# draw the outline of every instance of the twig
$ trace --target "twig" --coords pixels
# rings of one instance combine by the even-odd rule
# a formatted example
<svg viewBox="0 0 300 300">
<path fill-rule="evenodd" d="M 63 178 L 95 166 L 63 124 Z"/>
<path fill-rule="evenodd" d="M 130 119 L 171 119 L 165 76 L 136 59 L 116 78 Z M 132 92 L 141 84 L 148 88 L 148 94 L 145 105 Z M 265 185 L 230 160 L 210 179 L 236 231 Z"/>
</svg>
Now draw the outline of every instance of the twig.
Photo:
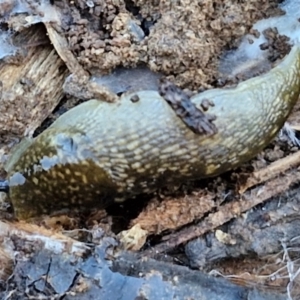
<svg viewBox="0 0 300 300">
<path fill-rule="evenodd" d="M 243 193 L 250 188 L 258 184 L 264 183 L 265 182 L 279 175 L 284 172 L 293 167 L 297 167 L 300 163 L 300 150 L 295 153 L 287 156 L 272 163 L 268 166 L 267 167 L 255 172 L 249 177 L 244 185 L 240 187 L 239 191 L 241 194 Z"/>
<path fill-rule="evenodd" d="M 291 185 L 300 181 L 300 172 L 292 170 L 285 175 L 285 181 L 280 178 L 276 178 L 268 182 L 262 187 L 261 186 L 253 189 L 245 194 L 241 196 L 239 200 L 226 204 L 220 207 L 219 211 L 210 214 L 196 225 L 183 229 L 173 234 L 164 237 L 165 241 L 150 249 L 145 250 L 142 255 L 152 256 L 156 254 L 170 251 L 176 247 L 200 236 L 218 227 L 257 205 L 287 190 Z"/>
</svg>

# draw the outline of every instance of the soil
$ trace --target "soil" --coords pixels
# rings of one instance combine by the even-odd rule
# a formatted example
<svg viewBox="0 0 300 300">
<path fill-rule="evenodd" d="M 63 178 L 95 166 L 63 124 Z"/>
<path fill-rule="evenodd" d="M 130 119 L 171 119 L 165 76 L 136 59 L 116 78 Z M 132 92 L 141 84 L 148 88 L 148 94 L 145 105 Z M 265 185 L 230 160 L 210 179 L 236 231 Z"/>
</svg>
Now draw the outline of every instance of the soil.
<svg viewBox="0 0 300 300">
<path fill-rule="evenodd" d="M 47 109 L 37 101 L 34 105 L 35 124 L 28 130 L 30 116 L 20 117 L 28 108 L 23 108 L 18 120 L 19 127 L 15 128 L 15 122 L 8 123 L 6 118 L 0 118 L 0 126 L 5 129 L 0 134 L 0 152 L 3 162 L 13 143 L 27 135 L 36 135 L 49 126 L 56 118 L 94 93 L 105 94 L 113 102 L 111 88 L 100 90 L 86 87 L 89 76 L 99 78 L 125 68 L 140 68 L 139 81 L 125 77 L 118 85 L 116 94 L 128 92 L 133 85 L 135 90 L 141 88 L 143 81 L 153 83 L 153 89 L 158 88 L 156 76 L 152 77 L 152 71 L 192 93 L 201 90 L 235 83 L 266 71 L 265 67 L 242 70 L 237 76 L 219 73 L 220 60 L 225 52 L 236 48 L 242 38 L 249 33 L 255 34 L 251 28 L 257 20 L 284 13 L 278 8 L 279 0 L 217 1 L 210 0 L 202 1 L 183 0 L 179 1 L 154 0 L 60 1 L 25 1 L 24 14 L 16 15 L 14 10 L 21 5 L 18 0 L 0 2 L 0 15 L 6 18 L 1 31 L 17 36 L 24 30 L 24 20 L 28 15 L 41 18 L 39 23 L 50 17 L 50 24 L 68 43 L 69 58 L 76 59 L 76 66 L 60 54 L 78 89 L 71 89 L 70 95 L 59 96 Z M 274 272 L 288 265 L 288 261 L 281 256 L 287 255 L 287 247 L 297 247 L 297 243 L 290 243 L 296 233 L 291 229 L 299 227 L 296 214 L 299 209 L 297 183 L 299 176 L 297 166 L 289 172 L 286 161 L 282 160 L 281 168 L 267 183 L 261 178 L 251 185 L 248 179 L 255 173 L 266 169 L 276 162 L 298 152 L 297 138 L 291 139 L 291 131 L 286 130 L 254 159 L 241 167 L 216 178 L 183 184 L 178 187 L 168 187 L 152 195 L 144 195 L 121 204 L 116 204 L 103 211 L 94 211 L 87 215 L 75 213 L 67 216 L 44 219 L 37 224 L 56 230 L 104 227 L 107 234 L 115 235 L 137 225 L 141 227 L 130 235 L 120 234 L 119 238 L 126 249 L 141 250 L 141 256 L 155 256 L 149 250 L 158 245 L 164 245 L 164 251 L 155 252 L 157 260 L 168 260 L 174 264 L 180 264 L 231 278 L 233 282 L 247 286 L 261 286 L 266 289 L 285 291 L 290 273 L 287 267 L 280 276 L 273 276 Z M 260 46 L 267 51 L 270 65 L 285 56 L 290 49 L 287 37 L 279 34 L 273 27 L 263 33 L 268 41 Z M 8 111 L 15 119 L 20 96 L 9 90 L 4 90 L 3 103 L 12 105 Z M 291 127 L 299 130 L 300 104 L 290 117 Z M 188 238 L 198 222 L 204 229 L 203 221 L 208 220 L 201 237 L 194 235 L 191 243 Z M 230 204 L 233 211 L 218 217 L 218 222 L 207 219 Z M 88 242 L 88 235 L 81 233 L 72 237 Z M 258 240 L 262 249 L 253 249 L 253 243 Z M 24 88 L 20 99 L 29 101 Z M 266 204 L 251 201 L 260 197 Z M 64 69 L 61 73 L 66 81 L 68 72 Z M 55 23 L 57 16 L 53 12 L 58 12 L 61 23 Z M 44 13 L 50 6 L 53 11 L 51 15 Z M 293 253 L 292 261 L 297 261 L 298 253 Z M 243 206 L 245 198 L 250 204 L 241 208 L 237 204 Z M 126 245 L 128 236 L 131 240 L 130 246 Z M 278 236 L 288 238 L 278 242 Z M 70 87 L 63 86 L 64 91 L 70 91 Z M 32 29 L 37 27 L 32 20 Z M 135 87 L 131 81 L 138 82 Z M 240 194 L 241 188 L 245 193 Z"/>
</svg>

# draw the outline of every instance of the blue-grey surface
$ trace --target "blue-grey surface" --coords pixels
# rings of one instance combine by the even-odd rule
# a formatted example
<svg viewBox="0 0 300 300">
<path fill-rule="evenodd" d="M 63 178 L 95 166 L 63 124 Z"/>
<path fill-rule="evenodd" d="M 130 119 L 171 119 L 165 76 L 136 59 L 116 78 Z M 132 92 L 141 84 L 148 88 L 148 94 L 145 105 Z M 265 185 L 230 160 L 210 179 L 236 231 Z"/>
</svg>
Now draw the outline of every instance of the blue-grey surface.
<svg viewBox="0 0 300 300">
<path fill-rule="evenodd" d="M 158 73 L 151 71 L 148 67 L 144 66 L 139 66 L 131 69 L 122 67 L 115 69 L 111 74 L 103 76 L 92 76 L 91 81 L 97 83 L 101 86 L 102 85 L 109 89 L 112 92 L 117 94 L 127 92 L 134 92 L 144 90 L 153 90 L 157 91 L 158 89 L 159 80 L 162 75 Z"/>
<path fill-rule="evenodd" d="M 287 296 L 271 294 L 251 288 L 235 285 L 223 279 L 211 277 L 200 272 L 185 267 L 145 258 L 139 260 L 136 254 L 130 253 L 121 253 L 110 261 L 106 256 L 107 249 L 115 246 L 116 242 L 111 238 L 104 238 L 94 249 L 87 252 L 85 257 L 76 257 L 75 255 L 66 253 L 58 255 L 45 250 L 36 244 L 36 254 L 27 260 L 18 260 L 13 275 L 10 280 L 7 291 L 0 293 L 1 300 L 5 298 L 11 289 L 15 290 L 10 299 L 35 299 L 58 299 L 62 296 L 64 300 L 102 299 L 135 300 L 133 299 L 162 300 L 184 299 L 247 300 L 283 300 Z"/>
</svg>

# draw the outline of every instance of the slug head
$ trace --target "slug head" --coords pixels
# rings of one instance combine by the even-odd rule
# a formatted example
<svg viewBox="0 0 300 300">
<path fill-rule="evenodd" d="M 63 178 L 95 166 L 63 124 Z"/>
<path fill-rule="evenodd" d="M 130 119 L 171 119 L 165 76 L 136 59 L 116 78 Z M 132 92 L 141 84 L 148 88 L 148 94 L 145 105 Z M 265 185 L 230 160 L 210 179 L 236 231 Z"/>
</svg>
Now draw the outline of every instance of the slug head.
<svg viewBox="0 0 300 300">
<path fill-rule="evenodd" d="M 38 216 L 42 214 L 48 214 L 65 209 L 75 208 L 86 209 L 97 206 L 103 206 L 114 197 L 115 186 L 105 171 L 98 166 L 94 154 L 90 149 L 91 141 L 88 136 L 83 133 L 73 130 L 63 131 L 55 129 L 49 128 L 34 140 L 25 146 L 20 145 L 21 149 L 16 149 L 17 155 L 13 155 L 7 165 L 9 188 L 9 195 L 15 211 L 16 217 L 20 219 L 26 219 Z"/>
</svg>

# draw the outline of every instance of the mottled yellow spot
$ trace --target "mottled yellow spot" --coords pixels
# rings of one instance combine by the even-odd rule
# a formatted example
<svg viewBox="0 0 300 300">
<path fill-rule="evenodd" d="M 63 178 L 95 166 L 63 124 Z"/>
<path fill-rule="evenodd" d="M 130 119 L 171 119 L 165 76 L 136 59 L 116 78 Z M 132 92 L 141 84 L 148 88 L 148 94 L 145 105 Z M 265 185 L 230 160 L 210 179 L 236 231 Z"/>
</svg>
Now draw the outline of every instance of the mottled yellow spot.
<svg viewBox="0 0 300 300">
<path fill-rule="evenodd" d="M 114 159 L 112 160 L 116 160 L 120 163 L 126 164 L 127 162 L 123 153 L 118 153 L 114 155 Z"/>
<path fill-rule="evenodd" d="M 147 143 L 144 145 L 140 147 L 144 150 L 142 151 L 147 151 L 151 149 L 152 148 L 151 144 L 147 144 Z"/>
<path fill-rule="evenodd" d="M 174 171 L 179 171 L 177 166 L 175 165 L 172 166 L 171 167 L 170 165 L 169 170 Z M 180 169 L 180 171 L 181 171 L 181 170 Z"/>
<path fill-rule="evenodd" d="M 141 155 L 137 155 L 133 158 L 137 161 L 141 161 L 142 160 L 142 156 Z"/>
<path fill-rule="evenodd" d="M 34 177 L 33 176 L 32 180 L 35 185 L 38 185 L 39 181 L 38 178 Z"/>
<path fill-rule="evenodd" d="M 68 187 L 70 191 L 79 191 L 80 190 L 79 186 L 70 186 Z"/>
<path fill-rule="evenodd" d="M 134 187 L 134 180 L 135 179 L 131 178 L 126 181 L 128 187 L 128 191 L 129 189 Z"/>
<path fill-rule="evenodd" d="M 135 140 L 127 144 L 126 147 L 129 151 L 134 151 L 132 150 L 138 149 L 139 145 L 139 140 L 137 140 L 139 139 Z"/>
<path fill-rule="evenodd" d="M 182 174 L 189 175 L 190 173 L 190 168 L 187 166 L 185 167 L 181 169 L 180 170 L 181 175 Z M 179 171 L 177 170 L 179 169 L 175 170 L 175 171 Z"/>
<path fill-rule="evenodd" d="M 74 178 L 70 178 L 69 181 L 70 179 L 70 183 L 76 183 L 78 181 Z"/>
<path fill-rule="evenodd" d="M 51 171 L 48 171 L 53 179 L 56 179 L 57 175 L 57 172 L 53 170 L 49 170 Z M 43 178 L 42 174 L 40 177 L 41 178 Z"/>
<path fill-rule="evenodd" d="M 120 203 L 124 202 L 124 198 L 115 198 L 114 201 L 118 203 Z M 120 190 L 121 193 L 123 190 Z"/>
<path fill-rule="evenodd" d="M 276 126 L 272 129 L 271 134 L 271 135 L 275 135 L 277 133 L 278 129 L 278 127 Z"/>
<path fill-rule="evenodd" d="M 82 174 L 82 180 L 84 184 L 87 184 L 88 182 L 87 178 L 85 174 Z"/>
<path fill-rule="evenodd" d="M 158 173 L 162 173 L 166 171 L 166 168 L 164 167 L 160 167 L 157 171 Z"/>
<path fill-rule="evenodd" d="M 284 97 L 284 101 L 289 102 L 290 98 L 290 95 L 289 94 L 285 94 Z"/>
<path fill-rule="evenodd" d="M 82 160 L 80 163 L 81 165 L 86 166 L 90 166 L 90 162 L 87 160 Z"/>
<path fill-rule="evenodd" d="M 37 189 L 33 189 L 33 192 L 37 195 L 41 195 L 42 194 L 41 190 Z"/>
<path fill-rule="evenodd" d="M 144 167 L 146 169 L 151 169 L 152 165 L 150 164 L 145 164 Z"/>
<path fill-rule="evenodd" d="M 176 145 L 172 145 L 168 147 L 161 150 L 161 153 L 175 153 L 176 151 L 176 154 L 179 150 L 180 149 L 178 144 L 174 144 Z"/>
<path fill-rule="evenodd" d="M 111 153 L 117 153 L 118 152 L 118 148 L 116 147 L 112 147 L 109 149 Z"/>
<path fill-rule="evenodd" d="M 210 164 L 212 165 L 207 165 L 206 168 L 206 173 L 207 175 L 212 174 L 217 170 L 220 165 Z"/>
<path fill-rule="evenodd" d="M 190 152 L 190 156 L 193 157 L 197 157 L 199 153 L 200 152 L 196 149 L 197 150 L 193 150 Z"/>
<path fill-rule="evenodd" d="M 159 156 L 160 160 L 163 161 L 167 161 L 169 159 L 170 155 L 171 154 L 163 154 Z"/>
<path fill-rule="evenodd" d="M 142 164 L 139 162 L 135 162 L 137 163 L 134 163 L 130 166 L 134 169 L 136 169 L 141 168 Z"/>
<path fill-rule="evenodd" d="M 248 154 L 249 152 L 249 148 L 245 147 L 242 151 L 239 152 L 239 156 Z"/>
<path fill-rule="evenodd" d="M 121 146 L 122 146 L 127 144 L 127 140 L 126 139 L 122 139 L 122 138 L 118 140 L 118 145 Z"/>
<path fill-rule="evenodd" d="M 65 177 L 63 173 L 59 172 L 57 172 L 58 177 L 62 178 L 60 179 L 65 179 Z"/>
<path fill-rule="evenodd" d="M 128 174 L 124 172 L 122 172 L 118 174 L 118 177 L 122 179 L 124 179 L 128 178 Z"/>
</svg>

